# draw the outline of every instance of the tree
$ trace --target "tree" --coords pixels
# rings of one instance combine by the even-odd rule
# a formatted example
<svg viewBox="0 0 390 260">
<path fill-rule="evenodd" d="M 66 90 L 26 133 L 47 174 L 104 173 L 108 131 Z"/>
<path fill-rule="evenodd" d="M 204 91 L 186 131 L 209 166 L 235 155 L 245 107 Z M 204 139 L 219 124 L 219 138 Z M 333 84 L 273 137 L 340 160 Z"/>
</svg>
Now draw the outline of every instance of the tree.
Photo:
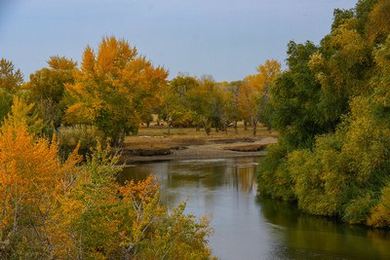
<svg viewBox="0 0 390 260">
<path fill-rule="evenodd" d="M 200 125 L 204 128 L 206 134 L 209 135 L 212 127 L 215 127 L 217 131 L 220 130 L 225 129 L 227 115 L 226 117 L 224 90 L 209 76 L 205 76 L 199 80 L 199 86 L 190 90 L 188 94 L 190 107 L 193 113 L 193 117 L 195 124 Z"/>
<path fill-rule="evenodd" d="M 107 137 L 111 138 L 113 143 L 117 144 L 121 143 L 126 135 L 132 133 L 137 133 L 143 110 L 150 112 L 151 104 L 159 104 L 160 100 L 157 93 L 166 86 L 167 71 L 160 67 L 154 67 L 150 61 L 143 57 L 138 55 L 136 48 L 132 47 L 125 41 L 111 37 L 109 38 L 104 38 L 100 44 L 97 56 L 90 47 L 85 48 L 80 72 L 76 74 L 75 83 L 66 86 L 69 105 L 66 111 L 65 120 L 68 124 L 87 124 L 94 125 L 104 132 Z"/>
<path fill-rule="evenodd" d="M 243 81 L 243 83 L 240 87 L 238 96 L 239 104 L 239 108 L 244 119 L 252 123 L 253 127 L 253 135 L 256 136 L 256 129 L 258 121 L 261 120 L 262 111 L 268 102 L 269 96 L 269 89 L 274 80 L 279 76 L 280 72 L 280 65 L 277 61 L 273 60 L 267 60 L 264 64 L 259 66 L 257 69 L 258 73 L 254 75 L 247 76 Z"/>
<path fill-rule="evenodd" d="M 13 95 L 6 90 L 7 89 L 0 88 L 0 124 L 8 113 L 9 113 L 10 110 L 12 105 L 12 101 Z"/>
<path fill-rule="evenodd" d="M 118 158 L 109 148 L 103 150 L 100 145 L 84 164 L 76 149 L 64 162 L 60 161 L 55 138 L 50 142 L 34 135 L 34 122 L 26 114 L 32 107 L 16 99 L 9 115 L 0 130 L 0 199 L 1 203 L 0 220 L 0 258 L 5 259 L 114 259 L 152 259 L 161 258 L 204 259 L 212 257 L 206 239 L 211 230 L 206 219 L 197 220 L 194 216 L 184 214 L 184 203 L 170 212 L 159 203 L 159 187 L 151 177 L 143 181 L 120 184 L 116 178 L 121 169 L 117 166 Z"/>
<path fill-rule="evenodd" d="M 290 42 L 288 63 L 289 69 L 280 76 L 270 90 L 270 105 L 272 109 L 272 123 L 281 133 L 278 144 L 271 147 L 262 165 L 259 176 L 259 190 L 261 194 L 288 200 L 296 200 L 299 208 L 306 212 L 317 215 L 334 216 L 346 222 L 354 224 L 359 223 L 380 227 L 389 227 L 389 182 L 388 175 L 390 171 L 389 157 L 390 149 L 389 90 L 389 61 L 390 37 L 386 27 L 370 26 L 374 18 L 381 23 L 390 23 L 390 17 L 385 15 L 387 8 L 386 1 L 377 1 L 363 0 L 358 2 L 355 10 L 344 13 L 335 12 L 335 20 L 331 33 L 323 38 L 319 47 L 310 44 L 300 45 Z"/>
<path fill-rule="evenodd" d="M 235 128 L 235 133 L 238 134 L 238 121 L 242 120 L 242 115 L 240 111 L 239 94 L 240 88 L 242 84 L 242 81 L 234 81 L 226 84 L 225 88 L 227 93 L 226 94 L 226 99 L 225 104 L 227 117 L 230 122 L 233 122 L 234 130 Z"/>
<path fill-rule="evenodd" d="M 159 115 L 168 125 L 168 133 L 172 125 L 177 126 L 182 126 L 187 127 L 192 125 L 194 120 L 193 117 L 194 113 L 191 109 L 191 106 L 189 98 L 189 93 L 199 86 L 198 80 L 194 77 L 182 75 L 179 75 L 172 79 L 169 83 L 167 87 L 163 93 L 163 102 L 160 110 Z"/>
<path fill-rule="evenodd" d="M 40 138 L 35 138 L 33 132 L 38 121 L 25 115 L 32 108 L 16 98 L 10 115 L 6 118 L 0 130 L 0 197 L 2 208 L 0 215 L 0 258 L 34 258 L 49 257 L 52 246 L 49 233 L 47 229 L 52 214 L 56 207 L 56 199 L 71 180 L 75 170 L 75 165 L 78 161 L 78 157 L 74 153 L 64 164 L 58 160 L 57 149 L 55 142 L 50 144 L 47 140 Z"/>
<path fill-rule="evenodd" d="M 183 214 L 184 206 L 180 206 L 169 214 L 165 207 L 160 204 L 159 199 L 158 186 L 152 177 L 139 182 L 130 182 L 120 185 L 115 179 L 121 168 L 116 167 L 117 157 L 98 148 L 85 165 L 71 192 L 64 198 L 62 206 L 56 218 L 63 226 L 63 230 L 67 231 L 65 241 L 70 240 L 70 243 L 57 241 L 58 245 L 64 244 L 70 246 L 66 248 L 59 248 L 58 257 L 82 258 L 119 259 L 137 258 L 144 259 L 174 258 L 179 257 L 184 259 L 192 257 L 199 258 L 206 258 L 211 255 L 205 239 L 210 231 L 205 220 L 198 221 L 192 216 L 187 216 Z"/>
<path fill-rule="evenodd" d="M 44 121 L 46 133 L 49 133 L 60 126 L 64 112 L 64 103 L 63 101 L 65 89 L 65 84 L 74 84 L 74 75 L 76 71 L 76 62 L 73 61 L 64 57 L 53 56 L 49 59 L 47 68 L 41 69 L 30 75 L 30 80 L 27 84 L 26 88 L 30 91 L 30 102 L 35 103 L 40 116 Z"/>
<path fill-rule="evenodd" d="M 11 61 L 5 60 L 7 59 L 2 58 L 0 61 L 0 89 L 4 89 L 11 93 L 15 93 L 23 83 L 23 76 L 20 70 L 15 68 Z"/>
<path fill-rule="evenodd" d="M 8 114 L 11 109 L 13 96 L 17 92 L 18 92 L 20 88 L 23 83 L 23 76 L 20 70 L 15 68 L 12 62 L 2 58 L 0 61 L 0 124 L 4 117 Z"/>
</svg>

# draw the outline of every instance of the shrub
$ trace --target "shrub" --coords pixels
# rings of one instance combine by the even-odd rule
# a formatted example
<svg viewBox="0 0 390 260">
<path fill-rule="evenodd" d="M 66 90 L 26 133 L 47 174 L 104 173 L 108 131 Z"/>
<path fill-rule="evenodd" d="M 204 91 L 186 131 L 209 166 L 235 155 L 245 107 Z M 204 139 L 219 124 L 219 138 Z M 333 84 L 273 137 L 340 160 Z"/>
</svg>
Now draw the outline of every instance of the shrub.
<svg viewBox="0 0 390 260">
<path fill-rule="evenodd" d="M 286 157 L 287 151 L 285 147 L 281 141 L 280 143 L 268 146 L 268 153 L 266 157 L 262 160 L 261 165 L 260 171 L 257 178 L 258 180 L 258 191 L 260 195 L 275 198 L 286 200 L 295 200 L 295 196 L 293 190 L 292 178 L 291 177 L 287 167 L 287 161 Z"/>
<path fill-rule="evenodd" d="M 64 158 L 71 152 L 75 149 L 76 146 L 79 145 L 79 152 L 83 155 L 89 154 L 90 150 L 96 147 L 97 143 L 104 143 L 104 134 L 94 126 L 82 125 L 76 125 L 78 126 L 66 127 L 61 127 L 58 134 L 59 145 L 61 153 Z"/>
</svg>

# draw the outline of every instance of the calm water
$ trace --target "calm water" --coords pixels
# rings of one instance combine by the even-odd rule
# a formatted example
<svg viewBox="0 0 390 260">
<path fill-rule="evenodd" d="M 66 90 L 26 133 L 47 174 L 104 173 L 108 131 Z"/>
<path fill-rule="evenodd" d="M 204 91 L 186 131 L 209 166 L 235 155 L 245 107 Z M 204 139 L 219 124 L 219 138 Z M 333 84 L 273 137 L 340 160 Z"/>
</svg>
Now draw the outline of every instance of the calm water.
<svg viewBox="0 0 390 260">
<path fill-rule="evenodd" d="M 221 259 L 368 259 L 390 259 L 390 232 L 383 232 L 375 231 L 361 227 L 344 225 L 327 219 L 301 214 L 293 206 L 271 200 L 262 199 L 256 200 L 256 168 L 260 162 L 258 158 L 241 158 L 237 159 L 205 160 L 151 163 L 135 165 L 126 169 L 122 178 L 133 179 L 142 179 L 149 175 L 155 175 L 160 182 L 162 201 L 169 207 L 176 207 L 180 201 L 187 201 L 187 212 L 200 216 L 205 215 L 210 217 L 214 233 L 210 239 L 210 244 L 214 254 Z"/>
</svg>

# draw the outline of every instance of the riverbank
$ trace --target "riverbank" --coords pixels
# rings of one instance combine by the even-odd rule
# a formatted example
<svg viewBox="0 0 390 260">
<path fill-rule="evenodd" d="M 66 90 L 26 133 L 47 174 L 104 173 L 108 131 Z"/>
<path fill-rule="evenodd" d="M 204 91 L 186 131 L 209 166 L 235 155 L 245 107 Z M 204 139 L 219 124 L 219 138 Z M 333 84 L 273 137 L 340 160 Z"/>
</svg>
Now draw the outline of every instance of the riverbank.
<svg viewBox="0 0 390 260">
<path fill-rule="evenodd" d="M 224 133 L 214 133 L 208 136 L 200 132 L 196 132 L 191 129 L 176 129 L 173 134 L 168 135 L 164 129 L 142 129 L 139 136 L 129 137 L 126 140 L 122 155 L 122 163 L 127 164 L 138 162 L 166 161 L 177 160 L 211 159 L 222 158 L 231 158 L 253 156 L 261 156 L 265 155 L 265 148 L 270 144 L 277 142 L 277 134 L 261 128 L 256 136 L 250 136 L 251 131 L 245 131 L 241 129 L 238 133 L 232 132 Z"/>
</svg>

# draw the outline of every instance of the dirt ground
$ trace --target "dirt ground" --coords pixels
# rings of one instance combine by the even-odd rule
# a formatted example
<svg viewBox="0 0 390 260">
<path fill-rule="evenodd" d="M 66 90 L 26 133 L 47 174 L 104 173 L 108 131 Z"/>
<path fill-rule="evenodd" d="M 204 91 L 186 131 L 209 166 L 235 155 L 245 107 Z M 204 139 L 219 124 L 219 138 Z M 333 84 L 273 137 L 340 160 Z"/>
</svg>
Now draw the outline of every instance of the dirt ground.
<svg viewBox="0 0 390 260">
<path fill-rule="evenodd" d="M 266 154 L 265 149 L 267 145 L 277 142 L 277 133 L 268 131 L 266 128 L 259 128 L 256 136 L 252 136 L 252 129 L 245 130 L 239 127 L 237 134 L 234 129 L 229 129 L 228 132 L 213 132 L 208 136 L 202 131 L 196 131 L 196 129 L 187 128 L 171 129 L 169 135 L 166 129 L 152 128 L 142 128 L 137 136 L 126 137 L 124 149 L 122 155 L 122 163 L 129 164 L 136 162 L 163 161 L 170 160 L 211 159 L 222 158 L 229 158 L 251 156 L 261 156 Z"/>
</svg>

